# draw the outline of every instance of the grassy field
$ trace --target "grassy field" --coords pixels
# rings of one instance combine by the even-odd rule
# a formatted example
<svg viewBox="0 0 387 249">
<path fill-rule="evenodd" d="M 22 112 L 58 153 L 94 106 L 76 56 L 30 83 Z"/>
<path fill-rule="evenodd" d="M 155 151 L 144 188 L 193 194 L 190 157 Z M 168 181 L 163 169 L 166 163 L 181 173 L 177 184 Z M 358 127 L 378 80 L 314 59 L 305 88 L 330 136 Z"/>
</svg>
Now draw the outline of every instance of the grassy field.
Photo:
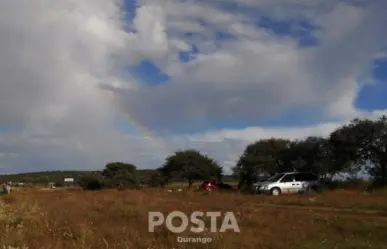
<svg viewBox="0 0 387 249">
<path fill-rule="evenodd" d="M 20 190 L 0 198 L 0 248 L 28 248 L 51 249 L 76 248 L 122 248 L 145 249 L 211 248 L 278 249 L 288 248 L 307 249 L 324 249 L 341 248 L 346 249 L 375 248 L 386 248 L 387 240 L 387 191 L 368 194 L 350 191 L 337 191 L 313 195 L 281 196 L 276 197 L 243 195 L 236 193 L 201 193 L 188 191 L 178 192 L 170 192 L 149 189 L 128 191 L 108 190 L 93 192 L 74 190 Z M 222 233 L 211 233 L 206 231 L 201 234 L 190 234 L 176 235 L 161 227 L 153 233 L 148 233 L 148 211 L 170 212 L 176 210 L 189 214 L 194 211 L 234 211 L 241 233 L 228 232 Z M 212 243 L 179 243 L 176 236 L 191 237 L 207 237 L 212 239 Z"/>
<path fill-rule="evenodd" d="M 186 188 L 188 187 L 188 183 L 186 182 L 173 182 L 168 184 L 167 187 L 172 188 Z M 235 188 L 237 188 L 238 182 L 236 181 L 224 181 L 224 183 L 228 184 Z M 194 182 L 192 186 L 193 188 L 201 185 L 201 182 Z"/>
</svg>

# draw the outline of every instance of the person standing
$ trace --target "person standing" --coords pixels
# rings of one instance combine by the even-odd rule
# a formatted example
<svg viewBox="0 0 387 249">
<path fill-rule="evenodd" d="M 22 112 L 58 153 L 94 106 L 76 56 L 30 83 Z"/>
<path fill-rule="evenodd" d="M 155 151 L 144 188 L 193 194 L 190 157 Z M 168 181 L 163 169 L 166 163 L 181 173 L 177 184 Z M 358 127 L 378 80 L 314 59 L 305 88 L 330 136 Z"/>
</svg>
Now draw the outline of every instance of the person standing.
<svg viewBox="0 0 387 249">
<path fill-rule="evenodd" d="M 3 183 L 3 193 L 6 194 L 10 194 L 10 187 L 7 183 Z"/>
</svg>

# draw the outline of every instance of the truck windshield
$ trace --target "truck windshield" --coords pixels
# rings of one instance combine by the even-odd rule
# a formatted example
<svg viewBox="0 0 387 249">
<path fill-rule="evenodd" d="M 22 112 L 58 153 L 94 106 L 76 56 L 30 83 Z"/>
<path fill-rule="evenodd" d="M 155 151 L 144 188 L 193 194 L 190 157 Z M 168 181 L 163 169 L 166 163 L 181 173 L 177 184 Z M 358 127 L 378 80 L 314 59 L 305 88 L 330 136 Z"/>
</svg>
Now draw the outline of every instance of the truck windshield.
<svg viewBox="0 0 387 249">
<path fill-rule="evenodd" d="M 269 182 L 275 182 L 282 178 L 284 175 L 285 174 L 277 174 L 273 176 L 266 180 Z"/>
</svg>

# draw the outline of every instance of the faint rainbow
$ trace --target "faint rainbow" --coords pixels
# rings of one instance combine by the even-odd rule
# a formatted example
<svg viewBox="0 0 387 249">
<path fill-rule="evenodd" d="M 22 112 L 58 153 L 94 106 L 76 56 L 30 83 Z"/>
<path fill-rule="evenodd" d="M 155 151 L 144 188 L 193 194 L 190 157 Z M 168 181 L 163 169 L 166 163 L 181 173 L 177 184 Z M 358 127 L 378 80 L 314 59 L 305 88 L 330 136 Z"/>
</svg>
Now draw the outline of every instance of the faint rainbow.
<svg viewBox="0 0 387 249">
<path fill-rule="evenodd" d="M 125 110 L 123 108 L 120 104 L 116 104 L 114 93 L 110 88 L 110 90 L 104 89 L 100 89 L 102 90 L 98 91 L 101 97 L 112 109 L 117 110 L 119 114 L 131 124 L 140 134 L 144 136 L 151 141 L 151 144 L 155 147 L 159 148 L 160 149 L 164 152 L 168 153 L 168 147 L 163 138 L 161 138 L 156 135 L 149 129 L 140 120 L 135 118 L 135 117 Z"/>
</svg>

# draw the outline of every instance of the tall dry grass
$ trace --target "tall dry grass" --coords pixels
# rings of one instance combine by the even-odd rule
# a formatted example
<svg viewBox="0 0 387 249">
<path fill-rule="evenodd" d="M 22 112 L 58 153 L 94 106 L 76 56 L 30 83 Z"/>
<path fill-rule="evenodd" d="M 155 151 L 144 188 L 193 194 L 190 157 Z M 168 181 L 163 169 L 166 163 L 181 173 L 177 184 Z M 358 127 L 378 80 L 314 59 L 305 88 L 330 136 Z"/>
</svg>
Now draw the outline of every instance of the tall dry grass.
<svg viewBox="0 0 387 249">
<path fill-rule="evenodd" d="M 295 248 L 327 249 L 336 248 L 386 248 L 387 236 L 387 199 L 385 193 L 364 194 L 359 192 L 343 191 L 330 192 L 313 196 L 283 196 L 275 197 L 242 195 L 237 193 L 222 193 L 212 192 L 208 194 L 187 191 L 170 193 L 162 190 L 139 190 L 127 191 L 107 190 L 95 192 L 68 190 L 23 190 L 14 192 L 8 196 L 1 197 L 0 214 L 0 248 L 51 249 L 80 248 L 107 248 L 159 249 L 186 248 L 270 249 Z M 200 234 L 185 233 L 181 235 L 172 234 L 164 227 L 157 228 L 155 233 L 148 233 L 148 211 L 157 211 L 166 213 L 176 210 L 189 214 L 194 211 L 232 211 L 236 216 L 241 232 L 213 233 L 206 231 Z M 191 237 L 204 237 L 213 239 L 211 243 L 179 243 L 176 236 Z M 205 219 L 207 226 L 210 220 Z"/>
</svg>

